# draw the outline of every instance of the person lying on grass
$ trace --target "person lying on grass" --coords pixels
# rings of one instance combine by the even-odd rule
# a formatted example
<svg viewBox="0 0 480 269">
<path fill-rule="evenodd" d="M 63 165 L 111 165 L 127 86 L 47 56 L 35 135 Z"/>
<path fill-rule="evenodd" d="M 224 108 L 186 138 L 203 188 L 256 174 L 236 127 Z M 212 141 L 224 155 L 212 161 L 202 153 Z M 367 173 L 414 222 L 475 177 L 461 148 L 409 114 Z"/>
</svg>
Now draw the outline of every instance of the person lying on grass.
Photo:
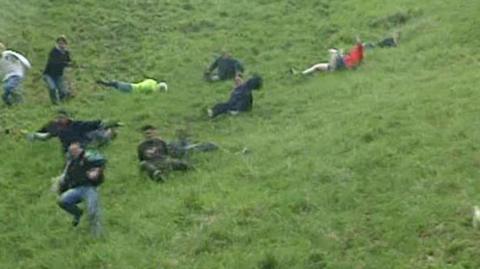
<svg viewBox="0 0 480 269">
<path fill-rule="evenodd" d="M 124 125 L 119 122 L 110 122 L 98 120 L 90 121 L 77 121 L 70 118 L 64 113 L 60 113 L 54 120 L 48 123 L 36 132 L 27 134 L 27 138 L 31 141 L 36 140 L 46 140 L 54 137 L 58 137 L 62 145 L 63 152 L 67 152 L 69 146 L 74 142 L 79 142 L 83 148 L 89 145 L 101 146 L 112 140 L 117 135 L 114 128 Z"/>
<path fill-rule="evenodd" d="M 235 87 L 231 93 L 230 98 L 227 102 L 217 104 L 211 108 L 207 110 L 208 116 L 211 118 L 217 117 L 217 116 L 225 113 L 229 113 L 235 115 L 240 112 L 251 111 L 253 104 L 253 99 L 252 90 L 258 90 L 262 87 L 263 81 L 261 77 L 257 75 L 255 75 L 244 83 L 239 75 L 236 77 L 235 83 Z"/>
<path fill-rule="evenodd" d="M 317 71 L 325 72 L 330 71 L 334 71 L 348 69 L 348 70 L 356 68 L 362 62 L 363 58 L 364 47 L 359 37 L 357 37 L 356 44 L 350 51 L 347 55 L 343 55 L 342 50 L 337 49 L 333 48 L 329 50 L 330 55 L 330 59 L 328 63 L 320 63 L 316 64 L 309 68 L 301 72 L 299 72 L 293 68 L 290 70 L 294 74 L 300 74 L 305 75 L 313 73 Z"/>
<path fill-rule="evenodd" d="M 215 59 L 215 60 L 204 73 L 204 79 L 210 82 L 217 81 L 221 81 L 233 79 L 240 74 L 244 72 L 244 68 L 242 64 L 237 60 L 232 57 L 229 52 L 223 52 L 221 56 Z"/>
<path fill-rule="evenodd" d="M 184 132 L 177 131 L 178 140 L 167 143 L 159 136 L 156 128 L 151 125 L 147 125 L 141 128 L 146 139 L 137 147 L 138 158 L 140 162 L 140 166 L 141 170 L 147 173 L 152 180 L 157 181 L 163 181 L 171 170 L 180 170 L 184 171 L 192 167 L 186 160 L 191 152 L 206 152 L 218 150 L 218 146 L 214 143 L 210 142 L 200 143 L 191 143 Z"/>
<path fill-rule="evenodd" d="M 187 170 L 191 167 L 186 161 L 172 157 L 170 154 L 167 143 L 159 136 L 156 128 L 151 125 L 147 125 L 141 128 L 144 134 L 145 140 L 138 145 L 137 150 L 138 158 L 140 162 L 140 169 L 148 174 L 151 179 L 155 181 L 163 181 L 170 171 L 177 170 L 183 171 Z"/>
<path fill-rule="evenodd" d="M 162 81 L 158 82 L 153 79 L 146 79 L 137 83 L 133 83 L 118 81 L 111 81 L 97 80 L 96 83 L 103 86 L 111 87 L 125 93 L 145 93 L 158 92 L 161 90 L 168 91 L 168 86 L 166 82 Z"/>
<path fill-rule="evenodd" d="M 9 106 L 22 101 L 21 88 L 21 83 L 25 78 L 27 70 L 31 68 L 31 64 L 24 56 L 17 52 L 10 50 L 6 50 L 6 47 L 0 42 L 0 78 L 3 82 L 3 86 L 4 92 L 2 98 L 5 104 Z"/>
</svg>

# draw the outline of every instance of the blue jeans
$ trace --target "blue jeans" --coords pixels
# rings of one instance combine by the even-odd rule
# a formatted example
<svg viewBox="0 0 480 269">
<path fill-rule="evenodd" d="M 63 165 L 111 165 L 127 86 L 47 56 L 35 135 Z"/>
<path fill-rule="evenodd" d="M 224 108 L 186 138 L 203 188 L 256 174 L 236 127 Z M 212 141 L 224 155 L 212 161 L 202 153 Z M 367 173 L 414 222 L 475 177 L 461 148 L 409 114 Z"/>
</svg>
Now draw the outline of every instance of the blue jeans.
<svg viewBox="0 0 480 269">
<path fill-rule="evenodd" d="M 52 103 L 56 104 L 61 101 L 62 101 L 67 98 L 70 94 L 64 82 L 64 77 L 62 76 L 56 77 L 52 77 L 49 75 L 45 74 L 44 73 L 43 78 L 46 83 L 49 90 L 50 100 L 51 98 Z"/>
<path fill-rule="evenodd" d="M 61 194 L 58 200 L 58 205 L 63 209 L 74 216 L 74 220 L 75 219 L 79 220 L 82 214 L 82 210 L 76 205 L 85 200 L 87 204 L 87 208 L 88 214 L 91 230 L 94 235 L 100 235 L 101 231 L 99 197 L 95 186 L 80 186 L 75 188 L 70 189 Z"/>
<path fill-rule="evenodd" d="M 4 94 L 2 96 L 3 101 L 8 105 L 12 105 L 13 103 L 18 102 L 17 103 L 22 101 L 20 90 L 20 86 L 23 79 L 19 76 L 15 75 L 6 79 L 3 83 L 4 90 Z"/>
<path fill-rule="evenodd" d="M 131 83 L 124 82 L 120 81 L 114 81 L 114 88 L 122 92 L 128 93 L 132 92 L 133 88 Z"/>
</svg>

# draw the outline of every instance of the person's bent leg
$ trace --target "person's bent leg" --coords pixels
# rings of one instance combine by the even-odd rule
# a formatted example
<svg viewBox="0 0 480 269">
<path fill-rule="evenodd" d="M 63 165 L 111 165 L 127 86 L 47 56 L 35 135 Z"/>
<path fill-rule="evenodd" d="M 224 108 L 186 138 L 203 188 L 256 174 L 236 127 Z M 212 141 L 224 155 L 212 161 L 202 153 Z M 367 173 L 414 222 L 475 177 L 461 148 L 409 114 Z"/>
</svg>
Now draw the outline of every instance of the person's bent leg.
<svg viewBox="0 0 480 269">
<path fill-rule="evenodd" d="M 8 79 L 4 81 L 4 93 L 2 97 L 2 98 L 7 105 L 12 105 L 14 102 L 14 95 L 16 90 L 20 87 L 21 81 L 21 77 L 16 75 L 9 77 Z M 20 101 L 21 100 L 21 96 L 19 96 Z"/>
<path fill-rule="evenodd" d="M 168 165 L 171 170 L 182 171 L 184 171 L 189 169 L 192 167 L 185 161 L 181 160 L 172 158 L 167 160 Z"/>
<path fill-rule="evenodd" d="M 214 106 L 211 110 L 212 112 L 211 116 L 212 118 L 224 113 L 227 113 L 230 109 L 230 105 L 227 101 L 227 103 L 219 103 Z"/>
<path fill-rule="evenodd" d="M 50 99 L 53 104 L 57 104 L 60 100 L 59 91 L 58 93 L 57 85 L 55 81 L 51 76 L 44 74 L 43 77 L 43 79 L 47 85 L 49 92 Z"/>
<path fill-rule="evenodd" d="M 102 128 L 90 132 L 85 135 L 89 138 L 89 143 L 93 144 L 95 147 L 99 147 L 107 144 L 114 138 L 115 134 L 114 130 L 111 128 Z"/>
<path fill-rule="evenodd" d="M 219 147 L 215 143 L 211 142 L 204 142 L 206 143 L 201 143 L 191 144 L 185 147 L 186 150 L 191 151 L 196 151 L 205 152 L 217 150 Z"/>
<path fill-rule="evenodd" d="M 74 226 L 78 225 L 78 224 L 83 213 L 83 211 L 76 205 L 83 200 L 85 190 L 81 187 L 77 187 L 77 188 L 70 189 L 65 192 L 61 194 L 57 202 L 60 207 L 72 215 L 73 215 L 74 218 L 72 223 Z"/>
<path fill-rule="evenodd" d="M 59 94 L 60 100 L 63 101 L 66 99 L 68 99 L 70 96 L 70 92 L 68 87 L 66 83 L 65 82 L 64 76 L 60 76 L 56 79 L 56 83 Z"/>
<path fill-rule="evenodd" d="M 101 235 L 102 231 L 101 220 L 101 213 L 99 197 L 96 187 L 91 186 L 87 186 L 85 192 L 85 199 L 87 203 L 87 209 L 88 215 L 91 231 L 94 236 L 98 236 Z"/>
<path fill-rule="evenodd" d="M 320 63 L 315 65 L 303 71 L 302 72 L 303 75 L 310 74 L 316 71 L 328 71 L 329 69 L 329 64 L 325 63 Z"/>
<path fill-rule="evenodd" d="M 152 180 L 157 181 L 163 180 L 163 179 L 165 175 L 161 168 L 156 163 L 148 161 L 143 161 L 141 162 L 140 163 L 140 169 L 148 174 L 148 175 Z"/>
</svg>

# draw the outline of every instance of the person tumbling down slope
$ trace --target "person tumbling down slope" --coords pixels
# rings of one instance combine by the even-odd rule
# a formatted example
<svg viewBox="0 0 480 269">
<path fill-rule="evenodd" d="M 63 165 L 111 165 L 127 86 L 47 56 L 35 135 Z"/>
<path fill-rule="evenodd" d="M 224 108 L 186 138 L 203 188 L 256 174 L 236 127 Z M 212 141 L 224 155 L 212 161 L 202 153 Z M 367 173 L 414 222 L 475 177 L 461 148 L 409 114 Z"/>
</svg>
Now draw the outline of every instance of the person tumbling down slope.
<svg viewBox="0 0 480 269">
<path fill-rule="evenodd" d="M 229 113 L 234 115 L 240 112 L 251 111 L 253 104 L 253 99 L 252 90 L 258 90 L 262 87 L 263 81 L 261 77 L 256 75 L 243 83 L 238 76 L 235 82 L 235 87 L 231 93 L 230 98 L 227 102 L 217 104 L 211 108 L 207 110 L 208 116 L 211 118 L 217 117 L 217 116 L 225 113 Z"/>
<path fill-rule="evenodd" d="M 214 143 L 210 142 L 198 143 L 191 143 L 184 134 L 178 136 L 178 140 L 167 143 L 158 135 L 156 128 L 151 125 L 147 125 L 142 128 L 145 138 L 145 140 L 138 145 L 137 152 L 141 170 L 147 173 L 152 180 L 157 181 L 164 180 L 170 171 L 175 170 L 187 170 L 192 166 L 187 162 L 185 160 L 190 152 L 206 152 L 218 150 L 218 146 Z"/>
<path fill-rule="evenodd" d="M 215 59 L 215 60 L 204 73 L 204 79 L 209 82 L 218 81 L 222 81 L 226 80 L 233 79 L 244 72 L 244 68 L 242 64 L 237 60 L 232 57 L 228 52 L 223 52 L 221 56 Z"/>
<path fill-rule="evenodd" d="M 122 123 L 116 122 L 106 122 L 98 120 L 92 121 L 77 121 L 73 120 L 64 114 L 59 114 L 56 119 L 48 123 L 36 132 L 27 134 L 27 138 L 32 141 L 35 140 L 46 140 L 53 137 L 58 137 L 62 145 L 63 152 L 67 152 L 69 145 L 75 142 L 80 143 L 82 147 L 85 147 L 92 144 L 102 145 L 108 143 L 115 135 L 114 127 L 122 126 Z"/>
<path fill-rule="evenodd" d="M 24 56 L 17 52 L 10 50 L 6 50 L 6 47 L 0 42 L 0 52 L 1 56 L 0 61 L 0 79 L 2 79 L 4 92 L 2 98 L 5 104 L 9 106 L 22 101 L 21 93 L 20 90 L 22 82 L 25 78 L 27 70 L 31 68 L 31 64 Z"/>
<path fill-rule="evenodd" d="M 158 134 L 156 128 L 151 125 L 147 125 L 142 128 L 145 138 L 145 140 L 138 145 L 137 152 L 141 170 L 147 172 L 150 178 L 155 181 L 160 181 L 164 180 L 168 173 L 173 170 L 180 170 L 184 171 L 190 168 L 190 165 L 185 161 L 179 159 L 173 158 L 170 156 L 167 144 Z"/>
<path fill-rule="evenodd" d="M 168 86 L 166 82 L 162 81 L 158 82 L 153 79 L 146 79 L 137 83 L 133 83 L 118 81 L 111 81 L 97 80 L 96 83 L 103 86 L 111 87 L 125 93 L 145 93 L 158 92 L 163 89 L 164 91 L 168 91 Z"/>
<path fill-rule="evenodd" d="M 316 64 L 300 73 L 292 68 L 291 71 L 294 74 L 300 74 L 305 75 L 310 74 L 316 71 L 320 71 L 324 72 L 329 71 L 334 71 L 348 69 L 348 70 L 353 69 L 360 65 L 363 59 L 364 53 L 364 48 L 359 37 L 357 37 L 357 41 L 356 45 L 352 48 L 348 54 L 343 55 L 342 51 L 335 48 L 329 50 L 330 55 L 330 59 L 328 63 L 320 63 Z"/>
<path fill-rule="evenodd" d="M 78 142 L 74 142 L 68 148 L 68 152 L 71 158 L 67 163 L 65 170 L 58 183 L 58 191 L 60 195 L 58 199 L 58 205 L 64 210 L 73 216 L 72 226 L 77 226 L 83 214 L 83 210 L 76 205 L 82 201 L 86 201 L 89 220 L 92 234 L 98 237 L 101 233 L 100 214 L 100 210 L 97 187 L 103 183 L 104 179 L 104 171 L 106 163 L 106 159 L 102 155 L 97 152 L 85 150 Z"/>
</svg>

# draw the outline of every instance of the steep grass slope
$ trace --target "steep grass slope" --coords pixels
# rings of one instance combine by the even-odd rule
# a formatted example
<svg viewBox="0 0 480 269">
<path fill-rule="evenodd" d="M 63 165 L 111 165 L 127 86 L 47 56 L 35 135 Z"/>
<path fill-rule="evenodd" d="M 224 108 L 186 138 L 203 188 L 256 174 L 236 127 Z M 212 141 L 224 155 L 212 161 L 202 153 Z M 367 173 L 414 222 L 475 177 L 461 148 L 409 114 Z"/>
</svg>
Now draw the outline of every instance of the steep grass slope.
<svg viewBox="0 0 480 269">
<path fill-rule="evenodd" d="M 479 234 L 470 225 L 471 206 L 480 203 L 478 172 L 480 162 L 478 106 L 480 95 L 477 91 L 480 3 L 474 0 L 450 1 L 437 0 L 299 1 L 220 1 L 116 0 L 94 1 L 0 0 L 0 41 L 23 53 L 32 60 L 34 67 L 25 84 L 26 104 L 11 108 L 0 106 L 0 195 L 0 268 L 398 268 L 480 268 Z M 56 176 L 63 166 L 58 141 L 30 143 L 20 134 L 21 129 L 34 130 L 50 119 L 58 108 L 51 107 L 40 75 L 54 37 L 62 32 L 70 38 L 73 57 L 81 67 L 70 71 L 68 75 L 77 97 L 65 106 L 79 119 L 119 119 L 127 124 L 113 143 L 104 150 L 109 160 L 107 180 L 101 189 L 106 233 L 103 239 L 91 239 L 85 221 L 76 229 L 69 227 L 69 217 L 55 205 L 55 194 L 49 192 L 50 178 Z M 159 126 L 164 137 L 173 139 L 176 129 L 185 129 L 196 139 L 216 141 L 223 149 L 215 153 L 193 156 L 195 171 L 172 174 L 165 184 L 156 184 L 139 175 L 135 153 L 141 134 L 137 131 L 145 122 Z M 265 88 L 256 93 L 253 113 L 210 121 L 203 109 L 228 96 L 231 83 L 207 84 L 200 79 L 203 69 L 223 47 L 245 62 L 249 73 L 261 73 L 265 79 Z M 305 78 L 293 77 L 287 73 L 290 66 L 304 67 L 327 58 L 326 49 L 332 46 L 349 48 L 357 33 L 366 41 L 381 38 L 395 30 L 402 30 L 402 42 L 399 48 L 369 51 L 363 65 L 356 71 L 317 75 Z M 97 88 L 92 82 L 98 78 L 138 80 L 145 76 L 153 76 L 168 80 L 171 92 L 155 95 L 129 96 Z"/>
</svg>

